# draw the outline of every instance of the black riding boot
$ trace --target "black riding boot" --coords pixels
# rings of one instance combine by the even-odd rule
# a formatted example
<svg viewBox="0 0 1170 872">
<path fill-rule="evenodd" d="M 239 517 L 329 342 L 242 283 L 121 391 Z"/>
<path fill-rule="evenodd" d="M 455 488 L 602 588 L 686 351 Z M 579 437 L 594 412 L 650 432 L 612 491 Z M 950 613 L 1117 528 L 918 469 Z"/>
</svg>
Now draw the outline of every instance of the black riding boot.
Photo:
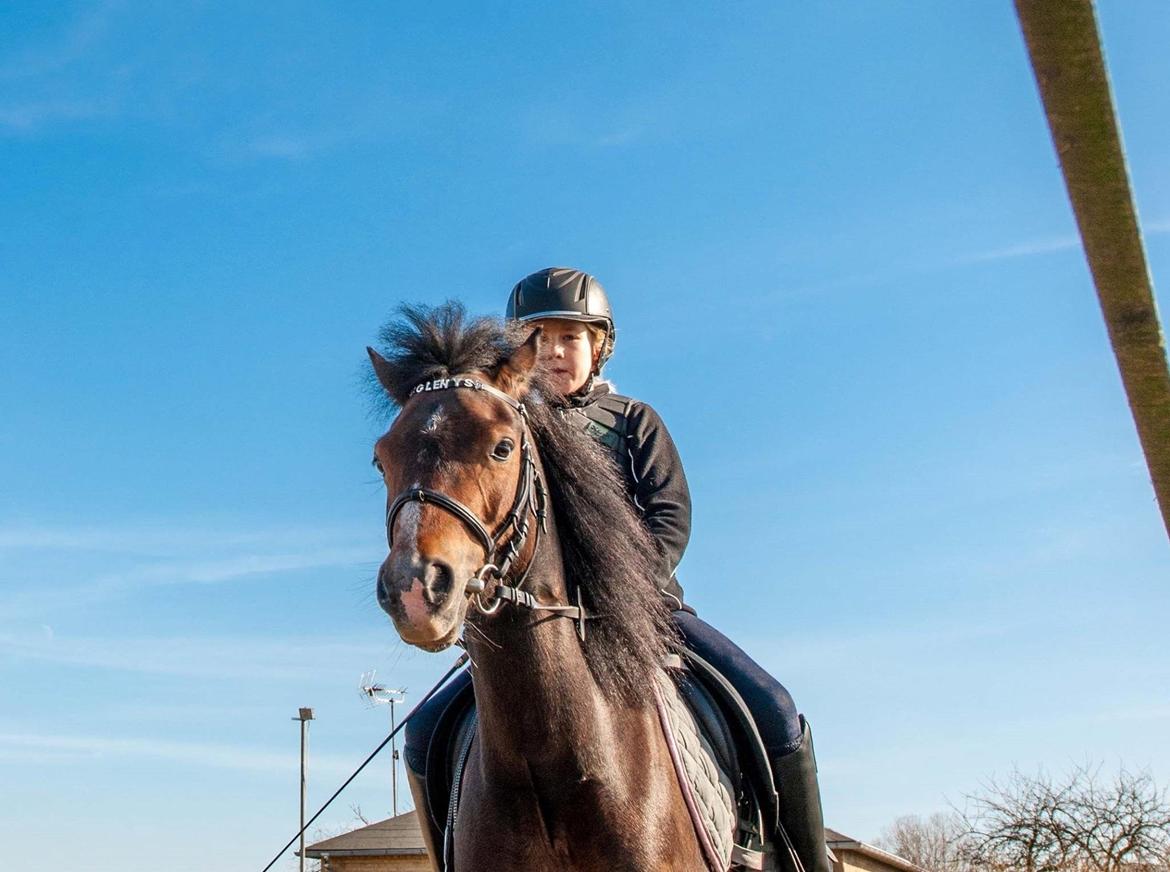
<svg viewBox="0 0 1170 872">
<path fill-rule="evenodd" d="M 432 869 L 436 872 L 442 872 L 442 862 L 444 839 L 443 830 L 435 825 L 429 808 L 424 776 L 414 772 L 408 762 L 405 768 L 408 782 L 415 806 L 416 813 Z"/>
<path fill-rule="evenodd" d="M 801 744 L 796 750 L 770 760 L 779 797 L 779 811 L 780 823 L 803 867 L 804 872 L 831 872 L 832 867 L 828 856 L 811 730 L 806 720 L 801 716 L 802 735 Z M 792 872 L 798 872 L 785 847 L 784 834 L 778 833 L 775 846 L 780 868 Z"/>
</svg>

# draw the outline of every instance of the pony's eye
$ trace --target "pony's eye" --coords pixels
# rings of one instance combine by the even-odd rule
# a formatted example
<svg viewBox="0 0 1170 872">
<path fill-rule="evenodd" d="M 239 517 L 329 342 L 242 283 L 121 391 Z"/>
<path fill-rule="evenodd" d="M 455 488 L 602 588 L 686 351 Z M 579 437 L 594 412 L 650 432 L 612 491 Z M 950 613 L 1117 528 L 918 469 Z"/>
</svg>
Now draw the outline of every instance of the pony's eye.
<svg viewBox="0 0 1170 872">
<path fill-rule="evenodd" d="M 504 461 L 509 458 L 514 449 L 514 442 L 509 438 L 505 438 L 497 444 L 491 455 L 493 459 L 500 461 Z"/>
<path fill-rule="evenodd" d="M 372 461 L 372 464 L 379 474 L 385 476 L 385 471 L 379 459 L 375 457 Z"/>
</svg>

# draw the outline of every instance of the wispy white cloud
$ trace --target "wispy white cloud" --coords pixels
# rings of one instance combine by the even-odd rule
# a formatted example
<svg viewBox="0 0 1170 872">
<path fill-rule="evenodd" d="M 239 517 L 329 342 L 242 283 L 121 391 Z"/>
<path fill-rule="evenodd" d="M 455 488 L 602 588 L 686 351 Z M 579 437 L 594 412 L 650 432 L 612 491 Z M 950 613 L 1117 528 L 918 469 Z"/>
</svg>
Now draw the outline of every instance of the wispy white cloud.
<svg viewBox="0 0 1170 872">
<path fill-rule="evenodd" d="M 595 144 L 600 147 L 618 147 L 632 143 L 642 138 L 647 131 L 644 125 L 632 125 L 600 135 L 596 138 Z"/>
<path fill-rule="evenodd" d="M 963 648 L 1017 633 L 1038 622 L 1034 617 L 1022 617 L 1012 620 L 987 619 L 983 620 L 919 621 L 861 628 L 851 627 L 848 632 L 826 626 L 804 633 L 790 633 L 778 638 L 773 635 L 754 636 L 742 634 L 738 641 L 744 648 L 758 657 L 762 662 L 784 664 L 791 669 L 794 664 L 805 664 L 824 670 L 831 664 L 843 670 L 853 663 L 871 661 L 880 654 L 884 659 L 911 661 L 917 652 L 947 648 Z"/>
<path fill-rule="evenodd" d="M 428 124 L 422 117 L 439 119 L 446 107 L 429 99 L 405 96 L 399 87 L 373 82 L 348 92 L 343 100 L 339 100 L 334 90 L 313 88 L 300 95 L 295 107 L 268 107 L 258 113 L 231 119 L 214 135 L 214 150 L 219 158 L 229 162 L 256 160 L 296 162 L 310 159 L 344 147 L 387 139 Z M 404 119 L 415 119 L 415 125 L 405 125 Z"/>
<path fill-rule="evenodd" d="M 654 101 L 637 99 L 625 105 L 594 105 L 586 102 L 575 105 L 547 104 L 526 106 L 516 125 L 525 132 L 522 138 L 525 144 L 541 147 L 583 149 L 611 149 L 670 134 L 663 126 L 663 107 Z"/>
<path fill-rule="evenodd" d="M 221 583 L 250 576 L 334 566 L 352 565 L 370 560 L 377 554 L 367 547 L 325 547 L 306 551 L 263 554 L 246 554 L 221 558 L 167 561 L 145 565 L 129 571 L 106 574 L 97 578 L 97 584 L 108 589 L 118 589 L 146 584 Z"/>
<path fill-rule="evenodd" d="M 1170 719 L 1170 703 L 1163 703 L 1155 702 L 1147 705 L 1142 705 L 1121 707 L 1108 711 L 1095 713 L 1094 720 L 1110 723 L 1121 721 L 1157 721 Z"/>
<path fill-rule="evenodd" d="M 956 263 L 970 264 L 1010 259 L 1071 250 L 1079 248 L 1081 244 L 1080 238 L 1076 236 L 1068 236 L 1034 240 L 961 257 L 957 259 Z"/>
<path fill-rule="evenodd" d="M 344 142 L 347 136 L 322 131 L 314 134 L 298 133 L 274 133 L 258 135 L 244 142 L 241 150 L 247 156 L 295 161 L 309 158 Z"/>
<path fill-rule="evenodd" d="M 272 134 L 258 137 L 245 144 L 245 150 L 261 157 L 266 157 L 290 159 L 301 159 L 309 155 L 314 150 L 314 144 L 304 137 L 287 134 Z"/>
<path fill-rule="evenodd" d="M 82 100 L 47 100 L 0 107 L 0 127 L 12 133 L 31 133 L 46 125 L 54 123 L 89 120 L 112 115 L 112 109 L 109 103 L 103 100 L 86 101 Z"/>
<path fill-rule="evenodd" d="M 256 546 L 274 548 L 336 541 L 343 537 L 354 538 L 363 532 L 348 527 L 325 523 L 306 526 L 266 527 L 241 530 L 202 525 L 195 522 L 174 522 L 169 524 L 144 525 L 140 524 L 63 526 L 39 524 L 11 524 L 0 526 L 0 550 L 24 549 L 57 551 L 70 550 L 115 552 L 145 555 L 171 554 L 178 550 L 214 549 Z"/>
<path fill-rule="evenodd" d="M 1034 256 L 1080 249 L 1082 244 L 1079 235 L 1069 235 L 1036 239 L 959 257 L 953 263 L 954 265 L 979 263 Z M 1153 220 L 1140 225 L 1145 236 L 1149 236 L 1170 233 L 1170 220 Z"/>
<path fill-rule="evenodd" d="M 58 609 L 96 603 L 140 588 L 190 584 L 216 584 L 329 567 L 374 568 L 384 555 L 378 542 L 366 533 L 338 526 L 232 531 L 203 528 L 193 524 L 175 524 L 169 527 L 59 527 L 31 525 L 0 527 L 0 555 L 5 555 L 0 575 L 11 591 L 0 603 L 0 617 L 44 616 Z"/>
<path fill-rule="evenodd" d="M 260 160 L 291 162 L 307 160 L 350 143 L 382 139 L 427 126 L 421 115 L 433 116 L 443 109 L 431 96 L 407 95 L 401 81 L 377 69 L 355 86 L 339 90 L 334 79 L 293 75 L 289 100 L 267 86 L 276 76 L 272 60 L 213 39 L 223 12 L 200 4 L 130 4 L 121 0 L 108 0 L 89 5 L 72 19 L 58 12 L 55 32 L 14 47 L 0 45 L 0 137 L 49 136 L 56 127 L 108 119 L 152 124 L 181 138 L 183 145 L 226 163 Z"/>
<path fill-rule="evenodd" d="M 63 666 L 190 678 L 234 679 L 303 682 L 314 676 L 333 677 L 340 670 L 351 670 L 353 665 L 382 662 L 402 644 L 387 626 L 385 640 L 357 642 L 351 640 L 310 638 L 255 639 L 251 638 L 182 637 L 96 638 L 9 634 L 0 634 L 0 655 L 7 659 Z"/>
<path fill-rule="evenodd" d="M 73 766 L 85 759 L 120 757 L 135 759 L 164 759 L 175 763 L 259 773 L 287 774 L 296 771 L 297 761 L 295 754 L 277 753 L 259 748 L 222 744 L 166 740 L 151 738 L 121 738 L 93 735 L 50 735 L 15 732 L 0 733 L 0 759 L 16 762 L 30 762 L 44 765 L 53 763 Z M 314 754 L 313 767 L 318 774 L 336 777 L 347 775 L 358 761 L 343 759 L 334 755 Z"/>
<path fill-rule="evenodd" d="M 107 0 L 87 6 L 54 37 L 40 45 L 29 47 L 15 53 L 0 65 L 0 80 L 23 79 L 47 75 L 64 69 L 87 57 L 90 52 L 106 38 L 110 31 L 113 19 L 125 4 L 122 0 Z"/>
<path fill-rule="evenodd" d="M 19 49 L 0 60 L 0 134 L 29 135 L 55 124 L 89 121 L 117 115 L 117 94 L 127 72 L 125 65 L 115 64 L 97 74 L 87 67 L 103 49 L 111 34 L 116 16 L 125 3 L 115 0 L 88 6 L 63 28 L 60 33 L 40 44 Z"/>
</svg>

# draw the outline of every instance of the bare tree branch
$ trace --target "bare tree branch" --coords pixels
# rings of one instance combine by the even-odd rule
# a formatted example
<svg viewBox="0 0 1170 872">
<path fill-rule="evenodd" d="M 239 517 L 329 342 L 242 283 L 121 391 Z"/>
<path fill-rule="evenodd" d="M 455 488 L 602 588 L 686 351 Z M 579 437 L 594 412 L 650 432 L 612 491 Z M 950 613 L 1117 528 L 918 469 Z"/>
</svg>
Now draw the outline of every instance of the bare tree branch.
<svg viewBox="0 0 1170 872">
<path fill-rule="evenodd" d="M 1102 782 L 1099 765 L 1086 764 L 1075 767 L 1066 777 L 1056 780 L 1043 771 L 1033 777 L 1015 769 L 1005 781 L 989 780 L 978 793 L 967 796 L 968 808 L 960 814 L 963 827 L 960 852 L 973 869 L 994 872 L 1016 868 L 1025 872 L 1144 872 L 1166 868 L 1170 857 L 1170 803 L 1148 773 L 1133 774 L 1122 768 L 1111 782 Z"/>
<path fill-rule="evenodd" d="M 938 812 L 925 819 L 917 816 L 904 816 L 897 819 L 887 828 L 877 840 L 877 845 L 931 872 L 966 872 L 970 868 L 964 861 L 960 846 L 964 833 L 963 822 L 957 814 Z"/>
<path fill-rule="evenodd" d="M 1122 767 L 1113 779 L 1102 779 L 1100 763 L 1075 766 L 1064 778 L 1054 778 L 1044 771 L 1032 776 L 1014 769 L 1005 779 L 990 779 L 966 799 L 965 807 L 925 818 L 907 816 L 896 819 L 877 840 L 879 846 L 933 872 L 1170 872 L 1170 801 L 1148 772 L 1133 773 Z"/>
</svg>

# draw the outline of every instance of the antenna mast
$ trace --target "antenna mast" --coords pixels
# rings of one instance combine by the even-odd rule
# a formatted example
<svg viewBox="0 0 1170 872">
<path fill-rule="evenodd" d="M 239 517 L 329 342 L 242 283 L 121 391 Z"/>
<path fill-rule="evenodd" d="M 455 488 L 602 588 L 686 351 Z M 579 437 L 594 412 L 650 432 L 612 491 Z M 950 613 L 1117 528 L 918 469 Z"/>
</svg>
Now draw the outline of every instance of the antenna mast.
<svg viewBox="0 0 1170 872">
<path fill-rule="evenodd" d="M 393 735 L 396 727 L 395 705 L 405 702 L 406 688 L 390 688 L 374 682 L 375 670 L 371 671 L 362 676 L 359 686 L 359 691 L 366 700 L 368 707 L 384 704 L 388 705 L 390 711 L 391 731 Z M 391 738 L 392 791 L 392 815 L 398 816 L 398 767 L 399 753 L 396 746 L 396 738 Z"/>
</svg>

